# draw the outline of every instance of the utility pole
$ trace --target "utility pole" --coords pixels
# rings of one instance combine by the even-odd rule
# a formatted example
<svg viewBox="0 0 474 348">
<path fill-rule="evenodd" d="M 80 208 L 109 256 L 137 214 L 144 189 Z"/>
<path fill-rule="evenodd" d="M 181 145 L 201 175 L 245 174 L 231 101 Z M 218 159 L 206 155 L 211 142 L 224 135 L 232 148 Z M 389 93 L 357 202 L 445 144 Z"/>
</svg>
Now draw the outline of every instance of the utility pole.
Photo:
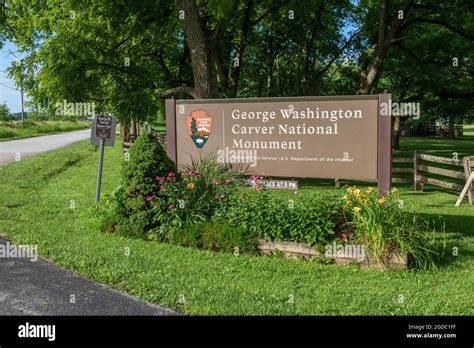
<svg viewBox="0 0 474 348">
<path fill-rule="evenodd" d="M 21 117 L 23 123 L 24 121 L 24 102 L 23 83 L 23 69 L 22 60 L 20 59 L 10 51 L 17 60 L 16 61 L 17 66 L 19 66 L 20 70 L 20 83 L 21 101 Z"/>
<path fill-rule="evenodd" d="M 23 77 L 21 77 L 20 87 L 21 93 L 21 117 L 23 123 L 24 121 L 24 103 L 23 86 Z"/>
</svg>

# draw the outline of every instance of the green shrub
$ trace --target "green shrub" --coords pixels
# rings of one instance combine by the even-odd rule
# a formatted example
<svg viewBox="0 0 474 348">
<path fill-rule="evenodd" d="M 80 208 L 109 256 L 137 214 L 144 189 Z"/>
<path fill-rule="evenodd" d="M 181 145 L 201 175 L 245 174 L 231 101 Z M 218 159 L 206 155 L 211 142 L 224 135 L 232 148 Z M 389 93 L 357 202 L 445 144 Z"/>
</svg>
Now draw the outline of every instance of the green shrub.
<svg viewBox="0 0 474 348">
<path fill-rule="evenodd" d="M 386 195 L 379 198 L 375 189 L 370 188 L 365 191 L 353 187 L 349 187 L 346 194 L 343 198 L 345 215 L 349 226 L 353 231 L 355 241 L 364 245 L 373 255 L 374 259 L 388 266 L 388 261 L 394 252 L 408 252 L 410 264 L 415 268 L 424 269 L 436 268 L 435 261 L 438 254 L 437 250 L 439 247 L 428 231 L 428 223 L 412 213 L 406 211 L 395 187 Z"/>
<path fill-rule="evenodd" d="M 122 186 L 116 193 L 118 215 L 122 217 L 125 224 L 125 230 L 134 235 L 142 236 L 146 231 L 154 226 L 154 215 L 151 208 L 152 206 L 149 200 L 147 202 L 146 197 L 159 190 L 159 184 L 155 177 L 159 176 L 165 176 L 170 172 L 175 170 L 175 165 L 168 157 L 165 151 L 157 140 L 150 134 L 141 134 L 135 141 L 130 150 L 129 161 L 124 161 L 122 173 Z"/>
<path fill-rule="evenodd" d="M 200 239 L 202 231 L 202 224 L 193 224 L 174 228 L 168 229 L 166 237 L 164 239 L 168 242 L 172 244 L 188 247 L 193 247 L 197 248 L 200 247 Z"/>
<path fill-rule="evenodd" d="M 215 219 L 226 220 L 233 226 L 238 226 L 251 233 L 268 240 L 280 240 L 302 242 L 311 244 L 324 243 L 334 238 L 334 229 L 340 214 L 340 204 L 324 194 L 296 195 L 290 199 L 275 194 L 265 189 L 260 189 L 256 185 L 256 189 L 246 188 L 240 192 L 226 208 L 221 210 L 215 215 Z"/>
<path fill-rule="evenodd" d="M 214 161 L 213 157 L 208 155 L 197 160 L 192 160 L 190 165 L 183 168 L 182 174 L 178 176 L 174 172 L 170 172 L 167 176 L 157 176 L 156 179 L 159 185 L 156 191 L 146 197 L 153 207 L 153 212 L 156 224 L 160 226 L 160 235 L 165 236 L 168 229 L 194 224 L 211 219 L 216 210 L 220 209 L 225 206 L 240 184 L 234 173 L 227 170 Z"/>
<path fill-rule="evenodd" d="M 18 122 L 16 125 L 17 128 L 33 128 L 38 127 L 38 123 L 32 120 L 27 119 L 22 122 Z"/>
<path fill-rule="evenodd" d="M 17 119 L 12 115 L 8 114 L 7 114 L 0 114 L 0 121 L 13 121 Z"/>
<path fill-rule="evenodd" d="M 257 237 L 241 228 L 232 226 L 225 223 L 215 224 L 217 223 L 202 222 L 200 223 L 184 225 L 178 228 L 167 229 L 165 240 L 172 244 L 189 247 L 196 247 L 202 249 L 217 251 L 221 251 L 237 253 L 256 253 Z"/>
<path fill-rule="evenodd" d="M 101 201 L 91 206 L 88 213 L 98 217 L 98 222 L 100 230 L 106 232 L 113 233 L 118 232 L 121 226 L 120 224 L 124 222 L 123 217 L 118 214 L 117 205 L 117 194 L 121 189 L 123 187 L 119 186 L 111 195 L 106 195 L 105 197 L 101 197 Z"/>
<path fill-rule="evenodd" d="M 46 121 L 50 119 L 49 114 L 45 112 L 31 111 L 29 112 L 28 113 L 28 119 L 35 121 Z"/>
<path fill-rule="evenodd" d="M 12 130 L 8 129 L 0 128 L 0 139 L 16 137 L 16 133 Z"/>
<path fill-rule="evenodd" d="M 210 250 L 214 250 L 238 253 L 256 253 L 257 238 L 256 235 L 239 227 L 229 225 L 225 223 L 220 224 L 210 223 L 202 224 L 203 228 L 200 241 L 201 248 Z"/>
</svg>

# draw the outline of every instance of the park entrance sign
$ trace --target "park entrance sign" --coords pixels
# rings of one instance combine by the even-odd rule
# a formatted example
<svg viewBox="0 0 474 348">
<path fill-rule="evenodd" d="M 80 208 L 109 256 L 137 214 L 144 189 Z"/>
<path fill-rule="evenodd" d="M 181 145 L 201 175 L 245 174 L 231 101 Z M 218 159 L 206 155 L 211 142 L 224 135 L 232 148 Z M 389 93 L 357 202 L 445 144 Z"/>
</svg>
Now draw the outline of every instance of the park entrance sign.
<svg viewBox="0 0 474 348">
<path fill-rule="evenodd" d="M 390 188 L 391 172 L 391 153 L 390 116 L 383 113 L 390 105 L 390 94 L 380 95 L 317 97 L 270 98 L 195 100 L 167 100 L 166 108 L 167 116 L 167 139 L 168 155 L 180 167 L 189 163 L 191 159 L 210 153 L 215 153 L 218 162 L 230 164 L 248 173 L 279 177 L 324 178 L 359 180 L 378 180 L 381 193 Z"/>
</svg>

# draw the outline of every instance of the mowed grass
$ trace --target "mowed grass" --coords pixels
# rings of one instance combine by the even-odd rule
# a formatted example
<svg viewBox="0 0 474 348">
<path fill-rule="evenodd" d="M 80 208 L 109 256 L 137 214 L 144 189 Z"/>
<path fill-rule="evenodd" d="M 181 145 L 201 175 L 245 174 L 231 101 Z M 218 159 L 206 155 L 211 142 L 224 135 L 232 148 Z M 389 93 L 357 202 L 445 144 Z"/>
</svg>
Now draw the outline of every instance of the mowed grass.
<svg viewBox="0 0 474 348">
<path fill-rule="evenodd" d="M 474 136 L 474 124 L 470 125 L 465 125 L 463 126 L 463 130 L 464 136 Z"/>
<path fill-rule="evenodd" d="M 354 266 L 323 265 L 315 261 L 289 260 L 278 257 L 237 256 L 144 241 L 101 232 L 99 228 L 99 217 L 93 207 L 98 154 L 94 147 L 83 141 L 68 147 L 26 159 L 0 168 L 0 233 L 20 244 L 38 244 L 40 254 L 55 263 L 115 288 L 123 290 L 147 300 L 178 309 L 188 314 L 267 315 L 474 315 L 473 299 L 474 241 L 474 207 L 464 204 L 459 208 L 454 207 L 456 194 L 434 191 L 413 193 L 407 187 L 400 190 L 407 207 L 431 218 L 443 217 L 446 221 L 447 253 L 438 271 L 395 271 L 385 272 L 358 268 Z M 121 149 L 119 145 L 114 148 L 106 148 L 102 192 L 109 195 L 120 182 Z M 302 180 L 301 191 L 322 190 L 343 194 L 343 189 L 335 190 L 329 181 L 319 182 Z M 458 256 L 452 256 L 452 247 L 457 248 Z M 131 253 L 126 257 L 127 247 Z"/>
<path fill-rule="evenodd" d="M 48 134 L 75 130 L 89 128 L 90 126 L 90 122 L 84 121 L 37 121 L 25 120 L 24 122 L 20 121 L 0 121 L 0 140 L 5 139 L 13 139 L 29 137 L 31 136 Z"/>
</svg>

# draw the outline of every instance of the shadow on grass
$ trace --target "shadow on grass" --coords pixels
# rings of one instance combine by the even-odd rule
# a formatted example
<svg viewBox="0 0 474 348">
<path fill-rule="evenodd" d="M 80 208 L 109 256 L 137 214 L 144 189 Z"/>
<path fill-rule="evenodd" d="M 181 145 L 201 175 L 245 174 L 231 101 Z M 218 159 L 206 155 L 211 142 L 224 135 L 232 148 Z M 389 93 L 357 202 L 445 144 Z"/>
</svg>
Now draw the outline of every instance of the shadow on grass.
<svg viewBox="0 0 474 348">
<path fill-rule="evenodd" d="M 441 256 L 437 262 L 438 267 L 446 267 L 455 264 L 459 259 L 459 255 L 469 258 L 474 258 L 474 251 L 468 248 L 469 242 L 464 239 L 474 237 L 474 215 L 458 215 L 438 214 L 434 215 L 427 213 L 419 213 L 418 216 L 429 223 L 429 230 L 435 229 L 437 231 L 435 239 L 439 246 L 439 252 L 443 254 Z M 442 245 L 446 245 L 443 251 L 442 249 Z"/>
<path fill-rule="evenodd" d="M 420 213 L 419 216 L 429 221 L 430 223 L 430 227 L 440 230 L 443 221 L 445 225 L 445 229 L 447 233 L 456 233 L 464 237 L 474 237 L 474 213 L 471 215 L 456 215 L 438 214 L 435 216 L 425 213 Z"/>
</svg>

